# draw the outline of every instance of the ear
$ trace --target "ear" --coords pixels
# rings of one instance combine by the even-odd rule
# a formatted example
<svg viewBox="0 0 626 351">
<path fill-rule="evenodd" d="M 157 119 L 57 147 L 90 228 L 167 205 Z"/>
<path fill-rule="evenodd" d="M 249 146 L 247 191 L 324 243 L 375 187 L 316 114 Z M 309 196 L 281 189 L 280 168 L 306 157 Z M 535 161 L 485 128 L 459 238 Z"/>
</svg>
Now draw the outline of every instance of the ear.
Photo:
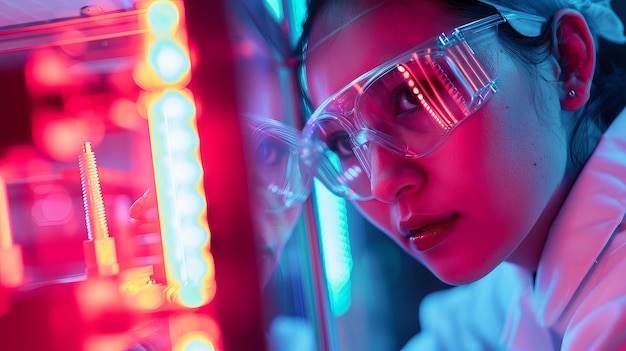
<svg viewBox="0 0 626 351">
<path fill-rule="evenodd" d="M 563 109 L 573 111 L 582 107 L 588 100 L 595 67 L 595 45 L 591 33 L 583 16 L 577 11 L 570 9 L 561 9 L 555 13 L 553 20 L 553 32 L 554 42 L 553 55 L 557 58 L 560 68 L 561 105 Z"/>
</svg>

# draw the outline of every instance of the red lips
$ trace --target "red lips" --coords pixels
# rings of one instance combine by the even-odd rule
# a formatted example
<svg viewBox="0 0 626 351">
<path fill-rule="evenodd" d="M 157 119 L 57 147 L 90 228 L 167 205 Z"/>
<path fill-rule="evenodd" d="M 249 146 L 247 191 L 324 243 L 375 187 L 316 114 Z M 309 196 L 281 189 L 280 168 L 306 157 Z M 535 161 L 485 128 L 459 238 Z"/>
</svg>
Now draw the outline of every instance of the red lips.
<svg viewBox="0 0 626 351">
<path fill-rule="evenodd" d="M 458 216 L 456 215 L 439 218 L 413 218 L 402 222 L 400 226 L 401 231 L 409 240 L 410 245 L 415 249 L 419 251 L 424 251 L 429 250 L 439 245 L 452 231 L 457 221 Z"/>
</svg>

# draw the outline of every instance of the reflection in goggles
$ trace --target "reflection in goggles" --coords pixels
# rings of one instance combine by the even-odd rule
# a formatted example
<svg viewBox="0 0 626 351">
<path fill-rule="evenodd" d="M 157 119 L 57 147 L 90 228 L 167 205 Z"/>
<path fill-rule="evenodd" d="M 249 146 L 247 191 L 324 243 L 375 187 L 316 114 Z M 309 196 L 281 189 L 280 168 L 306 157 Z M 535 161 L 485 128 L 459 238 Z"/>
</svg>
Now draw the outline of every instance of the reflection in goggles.
<svg viewBox="0 0 626 351">
<path fill-rule="evenodd" d="M 304 137 L 317 147 L 321 157 L 317 175 L 329 189 L 337 195 L 352 199 L 368 199 L 372 197 L 369 177 L 371 170 L 370 151 L 373 143 L 406 158 L 416 158 L 425 156 L 444 142 L 454 128 L 480 108 L 497 90 L 496 84 L 498 60 L 498 50 L 489 50 L 497 38 L 496 26 L 506 21 L 501 15 L 493 15 L 457 28 L 447 34 L 443 34 L 387 62 L 358 78 L 339 92 L 325 101 L 313 114 L 304 129 Z M 481 51 L 473 51 L 477 47 L 481 47 Z"/>
<path fill-rule="evenodd" d="M 246 115 L 244 119 L 244 140 L 251 156 L 248 160 L 250 167 L 250 181 L 256 197 L 262 200 L 262 205 L 267 212 L 279 212 L 305 199 L 310 191 L 313 174 L 312 169 L 315 163 L 303 142 L 299 131 L 273 119 Z"/>
</svg>

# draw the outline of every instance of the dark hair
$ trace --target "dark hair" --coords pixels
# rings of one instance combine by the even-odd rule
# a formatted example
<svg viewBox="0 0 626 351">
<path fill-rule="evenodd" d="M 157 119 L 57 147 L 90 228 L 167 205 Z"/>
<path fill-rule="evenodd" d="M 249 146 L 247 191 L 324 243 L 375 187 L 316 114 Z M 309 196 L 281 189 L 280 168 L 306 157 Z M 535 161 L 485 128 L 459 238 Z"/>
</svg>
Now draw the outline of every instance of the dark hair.
<svg viewBox="0 0 626 351">
<path fill-rule="evenodd" d="M 575 168 L 580 169 L 590 156 L 597 143 L 597 138 L 588 133 L 596 127 L 604 132 L 613 121 L 626 104 L 626 73 L 622 67 L 618 67 L 614 62 L 608 61 L 601 70 L 598 63 L 596 67 L 590 93 L 590 98 L 586 105 L 577 112 L 578 117 L 570 141 L 570 158 Z M 552 48 L 551 21 L 546 24 L 542 36 L 531 38 L 520 35 L 507 24 L 501 26 L 499 33 L 503 46 L 521 61 L 532 65 L 540 63 L 549 57 Z M 313 21 L 325 4 L 333 0 L 307 0 L 308 12 L 302 28 L 302 35 L 298 43 L 296 57 L 300 57 L 298 70 L 300 74 L 304 75 L 304 56 Z M 455 10 L 455 15 L 473 19 L 478 19 L 496 13 L 495 9 L 476 0 L 443 0 L 444 4 Z M 302 79 L 299 79 L 302 104 L 305 111 L 310 112 L 312 106 Z M 599 39 L 598 62 L 605 58 L 600 56 L 602 46 L 607 43 Z"/>
</svg>

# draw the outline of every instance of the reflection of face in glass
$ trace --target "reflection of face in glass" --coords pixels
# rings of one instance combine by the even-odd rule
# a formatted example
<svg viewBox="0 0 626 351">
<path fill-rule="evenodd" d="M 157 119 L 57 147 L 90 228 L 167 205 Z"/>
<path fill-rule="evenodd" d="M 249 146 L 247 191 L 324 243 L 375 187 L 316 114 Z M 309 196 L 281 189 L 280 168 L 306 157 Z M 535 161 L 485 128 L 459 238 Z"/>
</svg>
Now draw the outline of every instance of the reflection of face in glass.
<svg viewBox="0 0 626 351">
<path fill-rule="evenodd" d="M 281 75 L 286 68 L 269 41 L 250 22 L 235 18 L 236 80 L 239 91 L 242 133 L 247 153 L 249 186 L 251 197 L 251 214 L 256 225 L 255 230 L 260 259 L 260 276 L 264 287 L 274 273 L 279 258 L 287 241 L 292 233 L 300 214 L 302 201 L 308 196 L 311 178 L 310 165 L 300 141 L 300 133 L 295 127 L 295 113 L 288 108 L 291 104 L 286 103 L 290 87 L 285 85 Z"/>
<path fill-rule="evenodd" d="M 263 211 L 274 213 L 280 212 L 303 200 L 307 197 L 310 188 L 312 160 L 297 130 L 273 119 L 246 115 L 243 119 L 244 139 L 246 144 L 249 165 L 251 170 L 250 175 L 251 185 L 262 203 Z"/>
<path fill-rule="evenodd" d="M 252 200 L 252 215 L 256 223 L 258 238 L 257 242 L 261 261 L 261 275 L 265 284 L 272 274 L 284 246 L 292 231 L 299 216 L 302 201 L 308 196 L 311 186 L 313 161 L 306 157 L 307 152 L 297 130 L 273 119 L 248 115 L 242 118 L 243 138 L 246 143 L 249 185 L 251 190 Z"/>
<path fill-rule="evenodd" d="M 307 197 L 310 190 L 312 174 L 309 170 L 313 167 L 306 155 L 306 150 L 302 145 L 300 132 L 293 127 L 294 121 L 287 118 L 296 115 L 288 111 L 285 97 L 289 87 L 284 86 L 280 70 L 285 68 L 268 41 L 253 25 L 254 21 L 239 18 L 237 13 L 229 18 L 233 26 L 233 39 L 236 88 L 238 89 L 241 131 L 247 152 L 247 171 L 251 201 L 251 215 L 255 223 L 256 240 L 260 259 L 260 273 L 263 286 L 265 286 L 274 272 L 276 265 L 286 243 L 292 233 L 300 214 L 302 201 Z M 147 192 L 131 207 L 131 216 L 136 222 L 138 234 L 158 233 L 159 229 L 156 207 L 156 199 L 151 192 Z"/>
</svg>

